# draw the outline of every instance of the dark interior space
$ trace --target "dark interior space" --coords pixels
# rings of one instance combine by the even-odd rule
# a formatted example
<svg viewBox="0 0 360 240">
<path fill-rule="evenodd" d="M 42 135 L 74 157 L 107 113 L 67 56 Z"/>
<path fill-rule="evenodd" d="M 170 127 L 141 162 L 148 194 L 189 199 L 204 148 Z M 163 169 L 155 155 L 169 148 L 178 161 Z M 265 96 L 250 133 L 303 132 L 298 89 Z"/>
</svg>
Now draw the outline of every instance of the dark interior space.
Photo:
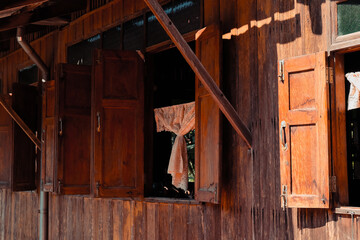
<svg viewBox="0 0 360 240">
<path fill-rule="evenodd" d="M 18 82 L 22 84 L 32 84 L 38 81 L 38 68 L 35 64 L 30 66 L 29 66 L 25 68 L 19 70 L 18 75 Z"/>
<path fill-rule="evenodd" d="M 176 47 L 159 53 L 153 54 L 149 56 L 151 73 L 149 74 L 152 84 L 152 104 L 150 116 L 151 116 L 153 124 L 152 138 L 153 144 L 152 184 L 150 196 L 157 197 L 193 198 L 194 187 L 193 176 L 189 173 L 189 186 L 187 194 L 181 189 L 176 188 L 171 184 L 172 179 L 171 175 L 167 173 L 168 166 L 175 134 L 170 132 L 157 132 L 153 109 L 191 102 L 195 101 L 195 75 L 182 56 Z M 194 168 L 194 146 L 195 136 L 194 131 L 190 131 L 185 137 L 187 143 L 189 166 L 189 172 Z M 193 41 L 189 45 L 194 49 L 195 45 Z"/>
<path fill-rule="evenodd" d="M 347 145 L 347 158 L 349 189 L 349 204 L 352 206 L 360 206 L 360 191 L 358 190 L 360 186 L 360 109 L 355 109 L 346 111 L 346 123 Z M 351 72 L 356 72 L 360 71 L 360 52 L 349 53 L 344 55 L 345 74 Z M 346 81 L 346 106 L 348 106 L 348 98 L 350 87 L 349 81 Z"/>
</svg>

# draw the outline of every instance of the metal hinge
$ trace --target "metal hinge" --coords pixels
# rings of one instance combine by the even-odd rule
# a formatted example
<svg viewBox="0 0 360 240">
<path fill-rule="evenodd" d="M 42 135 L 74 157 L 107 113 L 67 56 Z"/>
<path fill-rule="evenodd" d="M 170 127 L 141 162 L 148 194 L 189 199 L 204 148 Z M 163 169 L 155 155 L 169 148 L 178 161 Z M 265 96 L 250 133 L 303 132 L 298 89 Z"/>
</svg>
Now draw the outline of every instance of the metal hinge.
<svg viewBox="0 0 360 240">
<path fill-rule="evenodd" d="M 287 206 L 287 185 L 282 185 L 281 192 L 281 196 L 280 194 L 281 200 L 281 206 L 284 212 L 286 210 Z"/>
<path fill-rule="evenodd" d="M 336 176 L 330 176 L 329 182 L 330 186 L 329 185 L 330 191 L 331 193 L 335 193 L 337 191 L 336 180 Z"/>
<path fill-rule="evenodd" d="M 95 196 L 98 197 L 99 195 L 99 189 L 101 186 L 100 182 L 98 180 L 96 183 L 96 189 Z"/>
<path fill-rule="evenodd" d="M 333 67 L 327 67 L 326 70 L 326 80 L 328 84 L 334 84 L 334 80 Z"/>
<path fill-rule="evenodd" d="M 284 82 L 284 60 L 280 60 L 279 63 L 279 76 L 278 74 L 279 79 L 283 84 Z"/>
<path fill-rule="evenodd" d="M 62 180 L 59 179 L 58 182 L 58 187 L 57 191 L 58 189 L 57 193 L 60 194 L 61 194 L 62 190 L 62 186 L 63 186 Z"/>
</svg>

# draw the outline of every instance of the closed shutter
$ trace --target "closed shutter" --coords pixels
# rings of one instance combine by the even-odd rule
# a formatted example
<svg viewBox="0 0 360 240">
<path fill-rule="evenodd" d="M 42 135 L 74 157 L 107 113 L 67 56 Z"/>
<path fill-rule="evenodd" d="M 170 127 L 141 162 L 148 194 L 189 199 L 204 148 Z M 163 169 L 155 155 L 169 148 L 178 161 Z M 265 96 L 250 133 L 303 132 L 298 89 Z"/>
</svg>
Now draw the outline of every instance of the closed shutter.
<svg viewBox="0 0 360 240">
<path fill-rule="evenodd" d="M 104 197 L 138 197 L 143 195 L 144 175 L 143 163 L 144 155 L 144 108 L 144 92 L 143 61 L 136 52 L 128 51 L 104 51 L 98 50 L 95 52 L 94 71 L 94 102 L 92 114 L 92 128 L 94 140 L 94 182 L 93 187 L 95 196 Z"/>
<path fill-rule="evenodd" d="M 11 182 L 11 177 L 12 169 L 13 151 L 11 151 L 13 148 L 13 122 L 10 116 L 2 106 L 0 106 L 0 167 L 0 188 L 10 188 Z M 7 96 L 3 96 L 6 101 L 8 105 L 11 105 L 11 97 Z"/>
<path fill-rule="evenodd" d="M 66 194 L 90 194 L 90 159 L 91 103 L 91 66 L 65 64 L 61 64 L 59 68 L 59 76 L 57 80 L 56 86 L 58 94 L 59 116 L 57 117 L 58 123 L 58 130 L 56 134 L 58 138 L 58 173 L 57 188 L 59 193 Z"/>
<path fill-rule="evenodd" d="M 56 108 L 55 101 L 55 93 L 56 95 L 55 86 L 55 81 L 53 80 L 45 83 L 44 86 L 45 89 L 43 95 L 42 120 L 42 135 L 41 139 L 42 145 L 42 167 L 43 169 L 41 179 L 43 191 L 50 192 L 56 191 L 55 187 L 55 183 L 57 174 L 56 163 L 56 139 L 57 139 L 55 131 L 56 127 L 55 112 Z"/>
<path fill-rule="evenodd" d="M 196 172 L 195 179 L 195 196 L 196 200 L 205 202 L 220 203 L 220 184 L 221 162 L 221 139 L 222 135 L 221 126 L 221 118 L 220 111 L 217 105 L 201 83 L 197 77 L 195 84 L 196 97 L 195 95 L 196 111 L 196 121 L 195 136 L 196 134 L 195 167 Z M 221 33 L 218 25 L 212 25 L 199 31 L 196 36 L 196 54 L 204 66 L 210 74 L 219 87 L 221 85 L 221 55 L 222 51 L 221 44 Z"/>
<path fill-rule="evenodd" d="M 13 191 L 19 191 L 32 190 L 36 189 L 35 181 L 36 173 L 35 167 L 36 157 L 36 148 L 34 144 L 20 127 L 15 123 L 13 130 L 13 152 L 13 170 L 12 187 Z M 13 88 L 13 100 L 12 105 L 14 110 L 30 129 L 34 134 L 38 129 L 38 120 L 40 111 L 39 106 L 39 94 L 36 87 L 23 84 L 14 83 Z"/>
<path fill-rule="evenodd" d="M 326 76 L 326 54 L 323 52 L 314 54 L 303 56 L 286 60 L 279 64 L 279 73 L 280 79 L 278 84 L 279 102 L 279 126 L 281 182 L 282 203 L 283 207 L 312 208 L 329 208 L 330 201 L 329 186 L 329 125 L 328 86 Z"/>
</svg>

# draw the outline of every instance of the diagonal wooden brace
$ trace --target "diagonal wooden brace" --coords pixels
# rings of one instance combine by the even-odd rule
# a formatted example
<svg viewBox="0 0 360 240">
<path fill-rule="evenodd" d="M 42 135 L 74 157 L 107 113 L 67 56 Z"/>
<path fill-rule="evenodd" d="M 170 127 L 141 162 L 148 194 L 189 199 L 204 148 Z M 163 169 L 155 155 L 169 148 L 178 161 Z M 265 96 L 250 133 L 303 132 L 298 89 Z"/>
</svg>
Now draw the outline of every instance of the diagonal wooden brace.
<svg viewBox="0 0 360 240">
<path fill-rule="evenodd" d="M 25 133 L 36 146 L 40 151 L 41 149 L 41 143 L 40 141 L 32 131 L 26 124 L 18 115 L 6 102 L 3 96 L 0 95 L 0 103 L 7 112 Z"/>
<path fill-rule="evenodd" d="M 144 1 L 156 17 L 162 26 L 173 42 L 185 59 L 194 72 L 206 89 L 210 94 L 232 126 L 240 136 L 246 143 L 249 148 L 253 147 L 252 146 L 252 136 L 250 131 L 242 121 L 236 111 L 212 78 L 190 47 L 184 39 L 176 27 L 164 11 L 160 5 L 157 0 L 144 0 Z"/>
</svg>

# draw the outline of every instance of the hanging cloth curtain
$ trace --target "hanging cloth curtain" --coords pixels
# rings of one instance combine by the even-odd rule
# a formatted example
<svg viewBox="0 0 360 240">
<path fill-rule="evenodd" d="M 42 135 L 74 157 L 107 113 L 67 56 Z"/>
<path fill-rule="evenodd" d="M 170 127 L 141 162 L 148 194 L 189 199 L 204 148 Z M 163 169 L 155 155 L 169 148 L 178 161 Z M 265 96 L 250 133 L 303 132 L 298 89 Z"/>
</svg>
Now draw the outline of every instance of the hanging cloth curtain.
<svg viewBox="0 0 360 240">
<path fill-rule="evenodd" d="M 187 191 L 188 183 L 188 169 L 187 148 L 185 140 L 184 135 L 195 128 L 195 102 L 185 104 L 175 105 L 167 107 L 154 109 L 156 123 L 157 125 L 157 132 L 166 131 L 172 132 L 177 135 L 173 145 L 168 168 L 168 173 L 172 175 L 172 183 L 175 187 L 180 188 Z"/>
<path fill-rule="evenodd" d="M 350 72 L 345 75 L 347 79 L 350 83 L 350 87 L 348 99 L 348 110 L 350 110 L 360 108 L 360 72 Z"/>
</svg>

